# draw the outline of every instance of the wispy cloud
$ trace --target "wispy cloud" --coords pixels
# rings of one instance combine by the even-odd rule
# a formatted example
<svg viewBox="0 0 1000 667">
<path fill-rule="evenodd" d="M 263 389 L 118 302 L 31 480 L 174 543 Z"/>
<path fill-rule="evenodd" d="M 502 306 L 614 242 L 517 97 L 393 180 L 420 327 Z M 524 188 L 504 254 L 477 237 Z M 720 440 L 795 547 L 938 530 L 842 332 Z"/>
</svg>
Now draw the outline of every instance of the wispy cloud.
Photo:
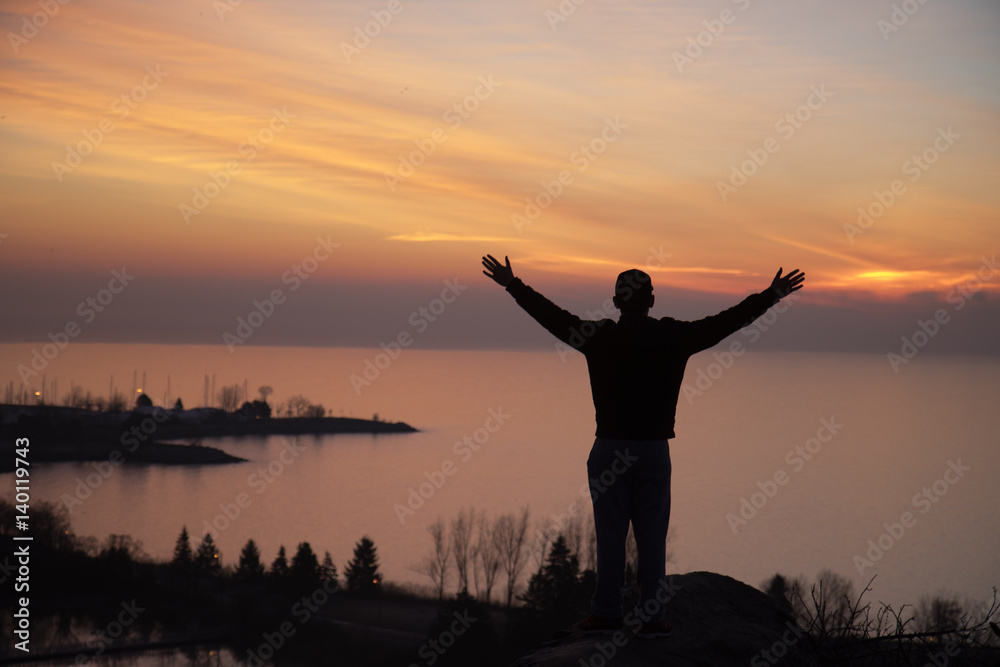
<svg viewBox="0 0 1000 667">
<path fill-rule="evenodd" d="M 432 232 L 413 232 L 390 236 L 385 240 L 423 243 L 426 242 L 501 242 L 506 243 L 518 240 L 499 236 L 468 235 Z"/>
<path fill-rule="evenodd" d="M 4 270 L 23 276 L 38 271 L 98 274 L 125 260 L 162 275 L 243 276 L 274 271 L 316 233 L 335 231 L 345 251 L 328 271 L 367 280 L 436 280 L 443 268 L 468 266 L 468 243 L 512 249 L 521 265 L 582 279 L 604 279 L 609 268 L 644 266 L 649 245 L 666 245 L 672 260 L 649 268 L 681 287 L 732 293 L 799 258 L 811 284 L 834 292 L 866 289 L 888 298 L 938 288 L 979 264 L 1000 210 L 994 194 L 1000 144 L 994 120 L 1000 107 L 1000 72 L 985 65 L 1000 59 L 1000 14 L 985 4 L 929 4 L 887 43 L 874 25 L 880 13 L 864 2 L 805 8 L 793 0 L 754 2 L 682 73 L 672 59 L 718 12 L 696 1 L 585 3 L 553 31 L 543 15 L 558 4 L 519 0 L 502 3 L 411 2 L 348 64 L 339 46 L 372 19 L 371 8 L 353 1 L 263 0 L 241 3 L 222 20 L 205 0 L 70 2 L 17 53 L 0 48 L 0 173 L 4 181 L 4 228 L 24 251 L 6 257 Z M 928 170 L 852 245 L 841 230 L 903 174 L 902 165 L 933 142 L 938 127 L 952 125 L 963 138 Z M 184 225 L 177 211 L 265 125 L 275 106 L 296 114 L 293 122 L 255 155 L 191 225 Z M 79 168 L 59 183 L 51 166 L 87 139 L 119 98 L 135 88 L 149 65 L 159 65 L 170 75 L 106 134 Z M 573 178 L 520 235 L 510 220 L 566 174 Z M 721 202 L 715 185 L 735 168 L 753 173 L 729 202 Z M 825 84 L 835 95 L 806 120 L 802 109 L 811 87 Z M 392 192 L 385 178 L 413 155 L 420 167 Z M 619 117 L 630 126 L 612 143 L 600 137 L 607 117 Z M 3 14 L 11 31 L 38 6 L 21 2 Z M 474 98 L 483 75 L 503 83 L 487 100 Z M 794 136 L 784 138 L 775 125 L 791 113 Z M 780 136 L 780 149 L 761 157 L 766 140 Z"/>
</svg>

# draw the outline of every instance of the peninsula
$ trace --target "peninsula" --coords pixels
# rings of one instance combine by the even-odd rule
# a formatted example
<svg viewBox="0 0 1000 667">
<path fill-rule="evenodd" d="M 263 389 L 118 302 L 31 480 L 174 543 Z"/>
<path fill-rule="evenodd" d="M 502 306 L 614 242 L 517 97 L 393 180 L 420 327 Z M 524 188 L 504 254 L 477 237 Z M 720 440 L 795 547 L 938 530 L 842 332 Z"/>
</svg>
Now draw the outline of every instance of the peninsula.
<svg viewBox="0 0 1000 667">
<path fill-rule="evenodd" d="M 230 412 L 213 408 L 197 408 L 190 410 L 171 410 L 155 407 L 140 406 L 128 411 L 97 411 L 80 408 L 40 405 L 0 405 L 0 473 L 13 470 L 13 450 L 17 438 L 29 438 L 32 463 L 44 463 L 74 461 L 96 461 L 120 459 L 117 463 L 210 464 L 239 462 L 245 460 L 213 447 L 201 446 L 202 438 L 234 437 L 265 437 L 274 435 L 383 434 L 417 432 L 406 423 L 339 417 L 277 417 L 259 418 L 245 411 Z"/>
</svg>

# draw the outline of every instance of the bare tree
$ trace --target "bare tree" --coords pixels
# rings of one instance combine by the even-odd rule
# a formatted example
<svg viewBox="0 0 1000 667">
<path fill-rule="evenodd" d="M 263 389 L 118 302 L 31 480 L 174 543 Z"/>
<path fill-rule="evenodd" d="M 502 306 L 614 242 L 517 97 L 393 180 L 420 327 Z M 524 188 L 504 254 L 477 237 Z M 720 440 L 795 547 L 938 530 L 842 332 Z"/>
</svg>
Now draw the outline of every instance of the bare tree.
<svg viewBox="0 0 1000 667">
<path fill-rule="evenodd" d="M 294 395 L 288 400 L 287 409 L 287 413 L 289 416 L 300 417 L 305 416 L 311 405 L 310 401 L 302 395 Z"/>
<path fill-rule="evenodd" d="M 518 580 L 526 562 L 524 555 L 524 549 L 529 523 L 529 510 L 527 506 L 522 509 L 520 517 L 510 514 L 501 515 L 496 521 L 493 536 L 496 542 L 502 566 L 507 577 L 506 604 L 508 608 L 512 606 L 514 595 Z"/>
<path fill-rule="evenodd" d="M 107 411 L 123 411 L 126 406 L 126 400 L 124 395 L 118 391 L 109 396 L 107 404 Z"/>
<path fill-rule="evenodd" d="M 637 580 L 638 574 L 638 551 L 635 537 L 631 523 L 626 538 L 625 548 L 626 552 L 626 566 Z M 676 536 L 673 529 L 669 529 L 664 545 L 665 553 L 665 563 L 671 563 L 676 559 L 671 545 L 676 541 Z M 591 569 L 596 570 L 596 532 L 593 533 L 592 554 L 588 554 L 588 561 L 591 565 Z M 591 530 L 593 531 L 593 523 L 591 519 Z"/>
<path fill-rule="evenodd" d="M 525 550 L 530 558 L 528 565 L 533 565 L 540 570 L 545 564 L 547 554 L 549 546 L 556 536 L 552 534 L 551 530 L 557 524 L 547 524 L 543 521 L 540 527 L 535 528 L 533 536 L 530 536 L 525 545 Z"/>
<path fill-rule="evenodd" d="M 217 395 L 218 400 L 221 408 L 227 412 L 234 412 L 240 404 L 242 396 L 242 387 L 238 384 L 233 385 L 225 386 L 220 389 Z"/>
<path fill-rule="evenodd" d="M 62 403 L 66 406 L 76 408 L 82 408 L 86 407 L 86 401 L 82 387 L 74 384 L 64 398 Z"/>
<path fill-rule="evenodd" d="M 917 631 L 922 632 L 931 632 L 960 627 L 962 618 L 962 606 L 957 598 L 943 595 L 938 595 L 933 597 L 927 596 L 921 597 L 914 612 Z"/>
<path fill-rule="evenodd" d="M 596 528 L 592 514 L 588 514 L 584 535 L 584 553 L 579 558 L 585 569 L 589 569 L 596 572 L 597 552 Z"/>
<path fill-rule="evenodd" d="M 427 528 L 432 538 L 433 553 L 425 557 L 423 561 L 414 569 L 419 572 L 428 576 L 432 581 L 437 591 L 439 599 L 443 599 L 445 587 L 449 570 L 449 562 L 451 554 L 451 545 L 447 538 L 447 533 L 444 521 L 440 517 Z"/>
<path fill-rule="evenodd" d="M 483 600 L 488 604 L 491 600 L 491 596 L 501 565 L 500 554 L 497 541 L 494 536 L 496 526 L 496 522 L 488 519 L 484 510 L 477 520 L 478 529 L 476 542 L 473 548 L 473 572 L 478 600 Z M 483 580 L 483 589 L 480 588 L 479 577 L 481 572 Z"/>
<path fill-rule="evenodd" d="M 561 532 L 571 553 L 576 555 L 582 569 L 596 570 L 596 553 L 597 547 L 596 532 L 592 512 L 583 512 L 572 516 L 563 523 Z M 633 569 L 637 567 L 637 551 L 634 537 L 630 527 L 626 544 L 626 561 Z M 666 544 L 666 562 L 670 563 L 675 561 L 675 554 L 672 546 L 676 541 L 676 533 L 672 527 L 668 533 Z M 542 549 L 542 559 L 544 559 L 546 549 Z"/>
<path fill-rule="evenodd" d="M 817 575 L 815 583 L 810 585 L 803 579 L 799 577 L 792 580 L 789 592 L 789 596 L 793 612 L 807 630 L 821 641 L 827 641 L 833 637 L 846 637 L 849 632 L 855 616 L 853 583 L 848 579 L 828 569 L 824 569 Z M 805 594 L 808 585 L 808 596 Z"/>
<path fill-rule="evenodd" d="M 862 598 L 870 591 L 874 576 L 855 599 L 848 598 L 853 592 L 850 580 L 824 570 L 806 592 L 804 578 L 796 578 L 785 590 L 791 601 L 798 625 L 809 635 L 824 664 L 901 664 L 900 658 L 940 649 L 943 642 L 965 656 L 994 655 L 978 651 L 991 651 L 1000 644 L 1000 628 L 993 619 L 1000 613 L 1000 602 L 994 587 L 992 599 L 975 611 L 955 614 L 955 601 L 946 600 L 939 608 L 941 626 L 936 624 L 934 629 L 920 629 L 921 617 L 935 616 L 933 601 L 926 601 L 924 612 L 917 608 L 916 617 L 905 613 L 906 604 L 898 610 L 882 602 L 876 609 Z"/>
<path fill-rule="evenodd" d="M 460 509 L 458 515 L 451 522 L 451 542 L 458 579 L 458 592 L 468 593 L 468 569 L 470 554 L 471 538 L 475 513 L 471 507 L 467 509 Z"/>
<path fill-rule="evenodd" d="M 582 561 L 581 554 L 584 544 L 587 516 L 585 513 L 571 514 L 564 526 L 561 533 L 571 553 L 577 555 L 578 561 Z"/>
<path fill-rule="evenodd" d="M 817 577 L 817 584 L 824 589 L 830 599 L 823 611 L 830 616 L 834 623 L 841 625 L 846 625 L 855 591 L 852 581 L 828 569 L 822 569 Z"/>
<path fill-rule="evenodd" d="M 577 556 L 581 569 L 589 569 L 596 572 L 596 535 L 592 512 L 585 511 L 574 514 L 568 514 L 566 519 L 562 520 L 558 526 L 559 530 L 557 534 L 553 534 L 553 525 L 549 526 L 546 533 L 536 530 L 533 553 L 535 558 L 544 564 L 549 544 L 561 533 L 567 546 L 571 553 Z M 668 553 L 668 561 L 672 558 Z M 633 552 L 635 551 L 633 538 Z"/>
<path fill-rule="evenodd" d="M 259 393 L 261 398 L 259 399 L 263 402 L 266 403 L 269 395 L 273 393 L 272 387 L 266 385 L 258 388 Z"/>
</svg>

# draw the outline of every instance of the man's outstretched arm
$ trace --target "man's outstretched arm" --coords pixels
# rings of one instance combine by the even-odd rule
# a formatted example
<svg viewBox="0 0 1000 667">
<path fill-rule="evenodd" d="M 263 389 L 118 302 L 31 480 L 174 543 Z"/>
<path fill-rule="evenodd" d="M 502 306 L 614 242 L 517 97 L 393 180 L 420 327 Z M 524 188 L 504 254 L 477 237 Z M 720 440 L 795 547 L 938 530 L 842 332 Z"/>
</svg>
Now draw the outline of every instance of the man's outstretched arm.
<svg viewBox="0 0 1000 667">
<path fill-rule="evenodd" d="M 507 288 L 515 279 L 510 263 L 509 258 L 505 256 L 506 265 L 502 264 L 491 255 L 482 256 L 482 263 L 486 270 L 483 271 L 484 275 L 492 279 L 500 285 Z"/>
<path fill-rule="evenodd" d="M 753 322 L 781 299 L 802 288 L 805 277 L 804 273 L 796 269 L 783 276 L 781 267 L 779 268 L 769 287 L 760 293 L 750 295 L 739 304 L 720 313 L 694 322 L 683 323 L 686 330 L 689 345 L 695 353 L 713 346 L 731 334 Z"/>
<path fill-rule="evenodd" d="M 802 288 L 802 284 L 805 279 L 805 274 L 797 269 L 790 272 L 783 277 L 781 275 L 782 269 L 780 266 L 769 288 L 779 299 L 783 298 L 789 294 Z"/>
<path fill-rule="evenodd" d="M 559 307 L 514 276 L 509 259 L 505 255 L 505 264 L 501 263 L 490 254 L 481 258 L 485 269 L 482 273 L 504 287 L 515 298 L 516 302 L 547 330 L 562 341 L 574 347 L 580 347 L 586 338 L 581 334 L 582 319 Z"/>
</svg>

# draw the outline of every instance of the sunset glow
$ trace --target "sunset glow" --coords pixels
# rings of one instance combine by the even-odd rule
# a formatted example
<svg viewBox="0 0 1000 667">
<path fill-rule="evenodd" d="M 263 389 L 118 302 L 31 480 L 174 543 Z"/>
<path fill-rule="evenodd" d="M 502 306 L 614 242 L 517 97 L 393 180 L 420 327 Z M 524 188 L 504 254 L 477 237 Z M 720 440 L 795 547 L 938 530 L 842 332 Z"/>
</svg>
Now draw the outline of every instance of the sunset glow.
<svg viewBox="0 0 1000 667">
<path fill-rule="evenodd" d="M 966 664 L 1000 655 L 999 559 L 1000 447 L 1000 0 L 7 0 L 0 5 L 0 461 L 3 580 L 18 559 L 18 594 L 0 656 L 43 665 L 109 659 L 117 667 L 456 664 L 598 664 L 599 659 L 717 665 L 787 658 L 783 664 L 894 664 L 947 654 Z"/>
<path fill-rule="evenodd" d="M 337 257 L 318 273 L 324 283 L 434 283 L 455 274 L 473 277 L 482 252 L 509 254 L 521 271 L 603 283 L 621 267 L 644 265 L 675 288 L 734 294 L 762 288 L 778 266 L 807 269 L 810 289 L 832 302 L 852 292 L 890 301 L 925 291 L 945 292 L 996 252 L 998 152 L 997 6 L 988 2 L 927 4 L 900 26 L 891 25 L 891 3 L 809 4 L 739 0 L 719 4 L 588 2 L 564 17 L 555 3 L 402 2 L 396 5 L 337 2 L 107 2 L 62 4 L 40 29 L 30 28 L 36 2 L 9 2 L 2 17 L 7 33 L 0 86 L 5 275 L 30 283 L 33 274 L 66 286 L 121 265 L 159 279 L 270 280 L 306 253 L 320 234 L 341 245 Z M 979 291 L 995 296 L 999 282 L 986 280 Z"/>
</svg>

